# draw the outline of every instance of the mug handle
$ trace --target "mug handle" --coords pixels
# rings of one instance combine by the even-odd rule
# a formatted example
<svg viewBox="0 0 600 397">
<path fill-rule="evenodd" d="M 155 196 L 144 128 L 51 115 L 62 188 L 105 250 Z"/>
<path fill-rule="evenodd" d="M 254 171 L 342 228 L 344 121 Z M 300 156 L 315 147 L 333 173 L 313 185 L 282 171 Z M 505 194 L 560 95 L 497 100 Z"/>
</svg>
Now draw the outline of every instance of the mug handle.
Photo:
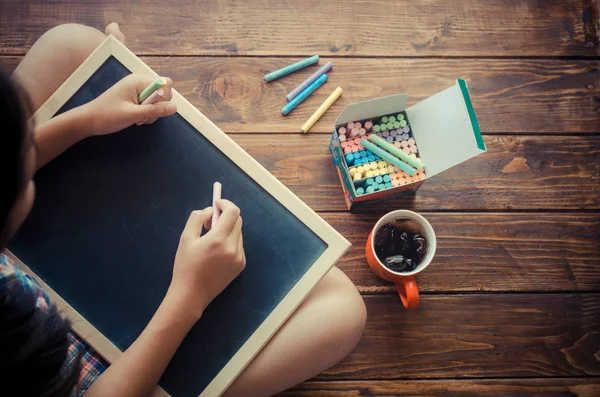
<svg viewBox="0 0 600 397">
<path fill-rule="evenodd" d="M 398 290 L 398 293 L 403 304 L 407 309 L 415 309 L 419 307 L 420 298 L 416 280 L 414 276 L 410 276 L 408 277 L 404 277 L 395 281 L 396 286 Z"/>
</svg>

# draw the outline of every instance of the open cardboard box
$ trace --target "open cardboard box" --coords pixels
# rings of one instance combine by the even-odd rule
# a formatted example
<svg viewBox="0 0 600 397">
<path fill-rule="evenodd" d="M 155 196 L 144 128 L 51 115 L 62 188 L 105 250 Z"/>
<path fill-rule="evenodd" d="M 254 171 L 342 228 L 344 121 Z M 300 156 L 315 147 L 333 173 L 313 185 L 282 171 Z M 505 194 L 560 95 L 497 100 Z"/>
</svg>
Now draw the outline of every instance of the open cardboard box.
<svg viewBox="0 0 600 397">
<path fill-rule="evenodd" d="M 331 153 L 341 181 L 345 199 L 348 209 L 353 210 L 372 202 L 408 194 L 414 194 L 426 180 L 466 160 L 485 152 L 486 148 L 476 119 L 465 80 L 458 79 L 455 85 L 440 92 L 406 109 L 407 95 L 401 94 L 370 100 L 349 105 L 336 120 L 330 146 Z M 406 112 L 408 121 L 418 148 L 420 157 L 425 165 L 426 179 L 368 194 L 358 195 L 344 159 L 344 155 L 336 130 L 349 122 L 376 118 L 386 115 L 402 112 Z"/>
</svg>

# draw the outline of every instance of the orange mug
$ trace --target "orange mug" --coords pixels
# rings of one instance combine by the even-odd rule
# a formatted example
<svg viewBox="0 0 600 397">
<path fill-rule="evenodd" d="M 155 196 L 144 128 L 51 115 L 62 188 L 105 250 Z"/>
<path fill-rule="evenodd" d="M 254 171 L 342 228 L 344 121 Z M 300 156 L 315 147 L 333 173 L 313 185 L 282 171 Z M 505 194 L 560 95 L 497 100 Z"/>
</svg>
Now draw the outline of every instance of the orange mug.
<svg viewBox="0 0 600 397">
<path fill-rule="evenodd" d="M 401 300 L 404 306 L 408 309 L 416 309 L 419 305 L 420 298 L 415 276 L 426 268 L 433 258 L 436 250 L 436 237 L 432 227 L 428 221 L 422 216 L 414 212 L 406 210 L 397 210 L 388 213 L 377 222 L 370 233 L 366 245 L 366 257 L 369 267 L 380 277 L 384 279 L 395 283 Z M 398 227 L 407 231 L 423 235 L 427 241 L 427 250 L 425 255 L 414 271 L 403 273 L 393 271 L 386 267 L 378 258 L 375 251 L 374 238 L 378 230 L 383 226 L 392 222 L 401 223 Z"/>
</svg>

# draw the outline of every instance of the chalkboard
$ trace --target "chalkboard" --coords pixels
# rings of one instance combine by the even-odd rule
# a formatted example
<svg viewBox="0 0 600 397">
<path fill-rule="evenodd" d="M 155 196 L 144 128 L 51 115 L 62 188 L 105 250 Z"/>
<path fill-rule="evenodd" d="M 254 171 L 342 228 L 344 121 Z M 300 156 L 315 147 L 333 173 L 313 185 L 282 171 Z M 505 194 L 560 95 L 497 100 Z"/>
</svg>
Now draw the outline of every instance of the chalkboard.
<svg viewBox="0 0 600 397">
<path fill-rule="evenodd" d="M 29 217 L 10 245 L 10 250 L 103 335 L 123 352 L 131 345 L 147 324 L 162 300 L 170 282 L 174 257 L 180 235 L 191 211 L 211 206 L 212 184 L 219 180 L 223 185 L 223 196 L 239 206 L 244 220 L 243 231 L 247 268 L 210 306 L 182 343 L 159 383 L 164 390 L 174 396 L 199 396 L 282 300 L 328 249 L 328 244 L 230 159 L 179 113 L 149 125 L 131 127 L 112 135 L 89 138 L 75 145 L 38 172 L 35 178 L 37 189 L 35 204 Z M 113 56 L 109 56 L 56 114 L 62 113 L 92 100 L 131 72 Z"/>
</svg>

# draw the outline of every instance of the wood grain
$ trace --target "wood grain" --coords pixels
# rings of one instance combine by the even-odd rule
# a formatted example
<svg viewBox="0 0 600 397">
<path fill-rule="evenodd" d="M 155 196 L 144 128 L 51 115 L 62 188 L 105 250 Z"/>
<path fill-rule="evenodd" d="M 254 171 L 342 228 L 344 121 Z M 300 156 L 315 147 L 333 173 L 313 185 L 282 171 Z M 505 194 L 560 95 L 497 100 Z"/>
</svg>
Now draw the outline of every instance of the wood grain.
<svg viewBox="0 0 600 397">
<path fill-rule="evenodd" d="M 428 180 L 415 195 L 402 197 L 371 205 L 361 211 L 381 212 L 401 208 L 423 211 L 453 210 L 458 211 L 472 210 L 483 211 L 506 210 L 590 210 L 600 208 L 600 137 L 542 137 L 486 136 L 485 141 L 489 151 Z M 339 179 L 327 146 L 329 137 L 322 135 L 293 136 L 277 135 L 233 135 L 234 139 L 256 159 L 316 211 L 346 211 Z"/>
<path fill-rule="evenodd" d="M 160 74 L 172 77 L 176 88 L 205 114 L 227 132 L 299 132 L 301 126 L 338 85 L 344 89 L 343 95 L 310 132 L 331 132 L 336 119 L 348 104 L 400 93 L 407 93 L 409 106 L 455 84 L 457 78 L 466 79 L 482 133 L 522 133 L 533 134 L 600 133 L 600 61 L 525 60 L 371 59 L 336 59 L 328 82 L 286 117 L 281 115 L 281 109 L 285 104 L 285 96 L 314 71 L 316 66 L 267 84 L 263 80 L 264 74 L 296 61 L 298 58 L 226 58 L 147 58 L 143 60 Z"/>
<path fill-rule="evenodd" d="M 565 378 L 553 379 L 539 378 L 537 379 L 504 379 L 482 380 L 406 381 L 334 381 L 330 382 L 318 381 L 306 382 L 288 391 L 278 394 L 277 397 L 391 397 L 396 396 L 461 397 L 588 397 L 597 397 L 600 393 L 600 379 L 596 378 L 589 379 L 583 378 Z"/>
<path fill-rule="evenodd" d="M 32 0 L 3 0 L 0 6 L 1 53 L 23 53 L 46 30 L 59 23 L 73 22 L 87 24 L 100 29 L 112 21 L 120 23 L 134 52 L 148 54 L 189 55 L 302 55 L 419 56 L 553 56 L 558 55 L 597 56 L 600 52 L 598 41 L 598 14 L 593 12 L 598 6 L 597 1 L 567 0 L 488 0 L 484 2 L 473 0 L 432 0 L 424 1 L 350 0 L 279 2 L 266 0 L 238 1 L 149 0 L 142 2 L 134 0 L 66 0 L 58 2 L 43 2 Z"/>
<path fill-rule="evenodd" d="M 442 293 L 463 291 L 476 292 L 488 291 L 493 292 L 513 291 L 530 292 L 589 291 L 600 292 L 600 214 L 530 214 L 526 213 L 510 214 L 475 213 L 423 213 L 435 229 L 437 240 L 437 250 L 433 262 L 417 277 L 420 292 L 431 293 Z M 395 284 L 379 279 L 368 267 L 365 260 L 365 244 L 368 234 L 380 216 L 373 215 L 338 213 L 324 213 L 323 218 L 349 240 L 353 245 L 337 266 L 347 274 L 362 293 L 373 294 L 396 294 Z"/>
<path fill-rule="evenodd" d="M 171 77 L 180 92 L 223 130 L 231 133 L 248 132 L 298 133 L 302 125 L 337 86 L 344 88 L 343 95 L 313 128 L 310 133 L 329 133 L 344 107 L 352 103 L 399 93 L 407 93 L 409 106 L 455 84 L 455 78 L 466 78 L 481 129 L 484 134 L 499 133 L 523 134 L 584 134 L 600 132 L 600 61 L 526 60 L 508 60 L 340 59 L 334 60 L 334 69 L 330 74 L 330 81 L 286 117 L 281 115 L 286 95 L 315 70 L 316 66 L 267 84 L 263 80 L 264 74 L 297 60 L 296 58 L 185 58 L 146 57 L 142 59 L 159 74 Z M 0 64 L 10 71 L 15 68 L 21 57 L 0 57 Z"/>
<path fill-rule="evenodd" d="M 368 315 L 367 325 L 362 339 L 357 348 L 342 362 L 316 378 L 320 380 L 413 379 L 510 377 L 600 376 L 600 294 L 516 294 L 488 295 L 475 294 L 448 296 L 424 296 L 419 310 L 405 311 L 397 297 L 385 296 L 365 296 Z"/>
</svg>

